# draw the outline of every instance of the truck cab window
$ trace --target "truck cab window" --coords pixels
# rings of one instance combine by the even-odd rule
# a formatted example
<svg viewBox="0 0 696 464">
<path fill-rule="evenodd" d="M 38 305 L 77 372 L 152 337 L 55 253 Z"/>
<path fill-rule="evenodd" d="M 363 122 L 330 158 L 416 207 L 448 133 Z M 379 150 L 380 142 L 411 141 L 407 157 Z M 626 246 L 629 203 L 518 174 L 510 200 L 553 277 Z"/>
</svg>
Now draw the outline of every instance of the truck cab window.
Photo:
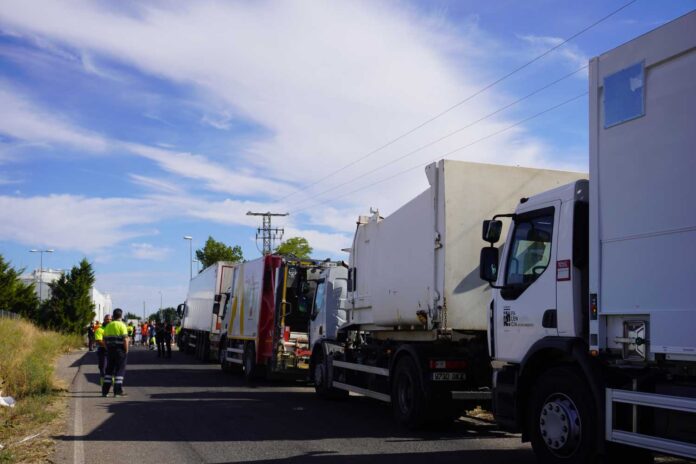
<svg viewBox="0 0 696 464">
<path fill-rule="evenodd" d="M 325 299 L 324 295 L 325 293 L 325 282 L 321 281 L 317 286 L 316 291 L 313 310 L 312 313 L 312 319 L 315 319 L 323 310 Z"/>
<path fill-rule="evenodd" d="M 554 218 L 553 209 L 545 209 L 530 216 L 521 215 L 516 220 L 506 270 L 506 285 L 517 287 L 526 287 L 533 283 L 546 269 L 550 261 Z"/>
</svg>

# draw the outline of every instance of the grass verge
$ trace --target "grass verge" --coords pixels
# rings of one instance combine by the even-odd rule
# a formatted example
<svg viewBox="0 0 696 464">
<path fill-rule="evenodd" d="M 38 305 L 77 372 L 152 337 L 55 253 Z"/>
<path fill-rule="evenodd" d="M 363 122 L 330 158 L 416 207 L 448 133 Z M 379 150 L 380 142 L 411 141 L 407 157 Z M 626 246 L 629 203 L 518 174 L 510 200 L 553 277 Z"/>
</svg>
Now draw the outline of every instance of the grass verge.
<svg viewBox="0 0 696 464">
<path fill-rule="evenodd" d="M 13 462 L 41 462 L 46 460 L 52 448 L 52 441 L 50 437 L 55 431 L 57 420 L 64 408 L 64 399 L 59 397 L 53 375 L 56 358 L 66 352 L 83 344 L 82 337 L 75 335 L 65 335 L 40 329 L 27 321 L 12 319 L 0 319 L 0 390 L 3 396 L 12 396 L 18 401 L 14 408 L 0 407 L 0 463 Z M 37 437 L 26 439 L 38 433 Z"/>
</svg>

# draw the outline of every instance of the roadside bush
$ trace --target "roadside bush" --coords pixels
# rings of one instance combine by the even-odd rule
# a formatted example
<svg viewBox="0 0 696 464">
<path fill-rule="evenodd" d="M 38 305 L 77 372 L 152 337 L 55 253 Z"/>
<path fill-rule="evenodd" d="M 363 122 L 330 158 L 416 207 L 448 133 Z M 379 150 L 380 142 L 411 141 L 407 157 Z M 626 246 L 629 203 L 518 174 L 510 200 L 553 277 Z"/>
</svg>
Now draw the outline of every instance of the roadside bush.
<svg viewBox="0 0 696 464">
<path fill-rule="evenodd" d="M 0 319 L 0 383 L 4 395 L 10 395 L 18 399 L 50 393 L 53 388 L 53 379 L 54 361 L 61 354 L 67 352 L 70 348 L 80 346 L 82 342 L 81 336 L 65 335 L 54 332 L 41 330 L 27 321 L 18 319 Z"/>
</svg>

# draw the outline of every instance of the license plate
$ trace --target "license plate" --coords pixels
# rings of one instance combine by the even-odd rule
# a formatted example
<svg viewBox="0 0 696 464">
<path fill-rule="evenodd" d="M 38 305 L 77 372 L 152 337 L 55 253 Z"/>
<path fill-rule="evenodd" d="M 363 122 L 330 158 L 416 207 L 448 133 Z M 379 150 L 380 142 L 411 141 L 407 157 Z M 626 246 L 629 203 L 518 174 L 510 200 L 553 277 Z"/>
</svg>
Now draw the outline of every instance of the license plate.
<svg viewBox="0 0 696 464">
<path fill-rule="evenodd" d="M 432 381 L 461 381 L 466 379 L 466 374 L 462 372 L 432 372 Z"/>
</svg>

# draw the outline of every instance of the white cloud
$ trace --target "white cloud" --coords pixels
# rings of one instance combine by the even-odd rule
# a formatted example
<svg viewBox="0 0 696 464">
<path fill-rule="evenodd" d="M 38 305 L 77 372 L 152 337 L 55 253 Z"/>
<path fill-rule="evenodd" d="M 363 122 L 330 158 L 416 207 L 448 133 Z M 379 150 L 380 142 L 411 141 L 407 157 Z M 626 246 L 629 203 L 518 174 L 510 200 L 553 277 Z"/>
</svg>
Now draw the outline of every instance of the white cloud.
<svg viewBox="0 0 696 464">
<path fill-rule="evenodd" d="M 131 243 L 132 256 L 137 259 L 159 261 L 163 260 L 170 254 L 172 250 L 166 247 L 157 247 L 148 243 Z"/>
<path fill-rule="evenodd" d="M 477 90 L 491 78 L 482 63 L 481 43 L 492 48 L 494 42 L 480 31 L 475 20 L 455 29 L 441 17 L 428 18 L 404 5 L 361 1 L 333 4 L 319 2 L 265 3 L 261 2 L 156 4 L 138 8 L 138 14 L 119 14 L 116 9 L 104 10 L 92 2 L 72 2 L 69 7 L 59 1 L 19 1 L 0 12 L 0 20 L 19 30 L 118 60 L 158 77 L 193 86 L 214 115 L 221 108 L 230 107 L 231 114 L 263 127 L 263 133 L 244 147 L 243 156 L 236 155 L 222 164 L 237 175 L 231 178 L 217 173 L 220 164 L 192 171 L 209 189 L 238 195 L 272 193 L 280 197 L 288 190 L 270 179 L 284 179 L 300 186 L 321 177 L 378 146 Z M 494 91 L 481 95 L 424 129 L 331 180 L 352 178 L 377 163 L 395 157 L 483 115 L 505 98 Z M 519 129 L 452 156 L 459 159 L 551 166 L 557 153 L 548 152 L 542 142 Z M 387 197 L 401 203 L 425 186 L 422 174 L 403 176 L 397 195 L 381 187 L 340 201 L 340 205 L 366 204 L 370 197 Z M 504 120 L 490 120 L 414 156 L 413 161 L 432 160 L 478 135 L 493 132 L 506 124 Z M 154 152 L 150 152 L 165 169 L 184 176 L 189 162 L 201 160 L 184 152 L 169 156 L 169 163 Z M 203 119 L 227 128 L 229 122 L 204 113 Z M 293 198 L 311 198 L 313 189 L 305 189 Z"/>
<path fill-rule="evenodd" d="M 161 205 L 149 200 L 121 198 L 89 198 L 72 195 L 48 195 L 50 196 L 21 197 L 0 196 L 0 240 L 9 240 L 31 246 L 48 246 L 68 250 L 77 250 L 89 253 L 96 252 L 115 245 L 127 239 L 154 233 L 153 224 L 166 215 L 166 205 Z"/>
<path fill-rule="evenodd" d="M 220 130 L 226 130 L 230 129 L 232 121 L 232 114 L 228 111 L 224 111 L 217 114 L 206 114 L 202 117 L 201 122 L 208 125 Z"/>
<path fill-rule="evenodd" d="M 278 182 L 257 177 L 250 171 L 242 169 L 232 170 L 201 155 L 162 149 L 138 144 L 124 143 L 123 147 L 131 152 L 156 162 L 162 169 L 179 176 L 202 181 L 204 186 L 213 191 L 235 194 L 242 196 L 260 195 L 265 196 L 289 191 L 288 187 Z"/>
<path fill-rule="evenodd" d="M 300 229 L 293 227 L 285 227 L 285 238 L 296 237 L 302 237 L 306 238 L 313 249 L 313 257 L 317 258 L 342 256 L 348 258 L 341 250 L 351 246 L 352 241 L 352 237 L 346 234 L 338 233 L 327 233 L 312 229 Z"/>
<path fill-rule="evenodd" d="M 57 144 L 66 145 L 88 152 L 104 152 L 108 146 L 108 141 L 99 135 L 75 127 L 71 122 L 59 118 L 53 113 L 43 109 L 18 96 L 16 90 L 4 82 L 0 81 L 0 128 L 0 133 L 22 140 L 49 145 Z"/>
<path fill-rule="evenodd" d="M 552 57 L 566 61 L 573 69 L 577 69 L 587 65 L 590 58 L 581 51 L 577 45 L 571 43 L 567 43 L 554 51 Z M 557 37 L 547 36 L 525 35 L 520 35 L 519 38 L 531 45 L 533 54 L 538 54 L 562 43 L 565 39 Z M 586 74 L 580 73 L 577 75 L 582 78 L 586 77 Z"/>
<path fill-rule="evenodd" d="M 135 174 L 131 173 L 129 176 L 134 184 L 139 185 L 148 189 L 167 193 L 177 193 L 182 190 L 176 185 L 170 182 L 161 179 Z"/>
</svg>

